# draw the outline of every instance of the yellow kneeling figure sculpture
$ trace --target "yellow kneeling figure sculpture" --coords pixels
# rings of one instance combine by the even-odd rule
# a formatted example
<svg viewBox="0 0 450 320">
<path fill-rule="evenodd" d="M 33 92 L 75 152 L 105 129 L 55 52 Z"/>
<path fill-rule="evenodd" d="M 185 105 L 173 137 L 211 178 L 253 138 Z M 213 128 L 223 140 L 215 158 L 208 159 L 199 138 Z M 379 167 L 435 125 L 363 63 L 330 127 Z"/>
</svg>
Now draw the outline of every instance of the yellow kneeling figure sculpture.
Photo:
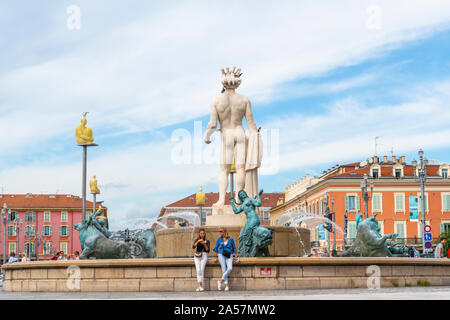
<svg viewBox="0 0 450 320">
<path fill-rule="evenodd" d="M 92 144 L 93 144 L 94 139 L 92 135 L 92 129 L 87 127 L 86 128 L 87 120 L 84 116 L 81 120 L 81 124 L 80 125 L 76 127 L 75 133 L 77 142 L 79 145 Z"/>
</svg>

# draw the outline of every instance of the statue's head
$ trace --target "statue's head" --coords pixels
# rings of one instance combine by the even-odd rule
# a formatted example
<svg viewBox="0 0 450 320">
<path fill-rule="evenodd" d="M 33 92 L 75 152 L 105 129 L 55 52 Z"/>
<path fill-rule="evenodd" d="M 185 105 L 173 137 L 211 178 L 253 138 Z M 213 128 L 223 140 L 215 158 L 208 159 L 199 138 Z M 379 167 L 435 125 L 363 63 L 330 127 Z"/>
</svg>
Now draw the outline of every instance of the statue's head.
<svg viewBox="0 0 450 320">
<path fill-rule="evenodd" d="M 234 89 L 238 88 L 241 83 L 240 75 L 241 76 L 242 75 L 241 70 L 239 67 L 236 71 L 236 67 L 235 67 L 231 70 L 227 66 L 226 70 L 222 69 L 222 75 L 221 80 L 222 84 L 225 89 Z"/>
<path fill-rule="evenodd" d="M 366 222 L 370 230 L 376 230 L 374 231 L 380 232 L 381 229 L 376 218 L 376 214 L 374 214 L 374 215 L 363 221 Z"/>
<path fill-rule="evenodd" d="M 238 196 L 241 202 L 243 202 L 247 197 L 248 199 L 248 196 L 244 190 L 241 190 L 238 192 Z"/>
<path fill-rule="evenodd" d="M 74 229 L 80 231 L 81 231 L 87 228 L 88 224 L 85 220 L 81 221 L 80 223 L 74 224 Z"/>
<path fill-rule="evenodd" d="M 263 247 L 272 244 L 273 239 L 272 236 L 273 232 L 274 234 L 274 229 L 270 228 L 267 228 L 260 226 L 256 228 L 255 228 L 253 232 L 253 241 L 255 241 L 256 246 L 259 247 Z"/>
<path fill-rule="evenodd" d="M 87 119 L 84 117 L 82 117 L 81 119 L 81 123 L 84 127 L 87 123 Z"/>
</svg>

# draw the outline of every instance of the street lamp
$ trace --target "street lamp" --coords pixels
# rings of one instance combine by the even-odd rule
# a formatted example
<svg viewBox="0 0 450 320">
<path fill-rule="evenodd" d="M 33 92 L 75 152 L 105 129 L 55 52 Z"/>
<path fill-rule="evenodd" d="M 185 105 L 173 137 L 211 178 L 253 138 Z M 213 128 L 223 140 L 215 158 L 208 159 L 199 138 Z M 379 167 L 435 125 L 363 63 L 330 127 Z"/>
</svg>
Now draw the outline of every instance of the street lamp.
<svg viewBox="0 0 450 320">
<path fill-rule="evenodd" d="M 1 211 L 3 224 L 4 228 L 3 251 L 3 264 L 7 263 L 6 262 L 6 243 L 7 225 L 7 204 L 5 203 L 3 204 L 3 208 Z"/>
<path fill-rule="evenodd" d="M 35 241 L 36 251 L 35 253 L 36 257 L 36 261 L 39 261 L 39 253 L 40 253 L 39 249 L 40 245 L 42 242 L 42 237 L 38 232 L 37 235 L 35 237 Z"/>
<path fill-rule="evenodd" d="M 323 229 L 327 230 L 327 246 L 328 256 L 330 256 L 331 247 L 330 240 L 330 232 L 332 232 L 332 225 L 327 222 L 326 223 Z M 325 208 L 325 217 L 330 220 L 332 220 L 331 213 L 330 215 L 329 200 L 329 192 L 326 192 L 326 198 L 322 200 Z"/>
<path fill-rule="evenodd" d="M 374 184 L 372 178 L 370 181 L 370 196 L 368 190 L 369 184 L 368 186 L 369 181 L 368 179 L 368 175 L 365 173 L 363 177 L 363 181 L 361 181 L 361 192 L 364 200 L 365 208 L 365 219 L 369 218 L 368 217 L 368 201 L 372 198 L 373 194 L 373 190 Z"/>
<path fill-rule="evenodd" d="M 205 194 L 202 190 L 202 188 L 201 186 L 199 190 L 196 194 L 195 201 L 196 199 L 196 204 L 198 205 L 200 209 L 200 213 L 201 223 L 204 224 L 205 224 L 206 220 L 206 212 L 205 214 L 205 218 L 203 215 L 202 208 L 205 203 Z M 233 195 L 234 194 L 230 195 L 233 196 Z"/>
<path fill-rule="evenodd" d="M 331 198 L 332 210 L 331 209 L 332 218 L 333 224 L 334 222 L 333 231 L 334 244 L 333 249 L 335 253 L 336 251 L 336 229 L 335 225 L 336 223 L 335 219 L 334 204 L 334 198 Z"/>
<path fill-rule="evenodd" d="M 17 241 L 16 243 L 17 247 L 16 249 L 17 257 L 19 256 L 20 248 L 19 235 L 23 225 L 23 220 L 18 218 L 17 216 L 14 222 L 15 229 L 16 231 Z"/>
<path fill-rule="evenodd" d="M 30 226 L 28 226 L 28 228 L 26 232 L 25 231 L 25 236 L 28 240 L 27 251 L 27 258 L 31 260 L 31 241 L 33 236 L 31 232 L 30 231 Z"/>
<path fill-rule="evenodd" d="M 428 160 L 423 158 L 424 154 L 423 149 L 419 149 L 418 153 L 420 161 L 420 165 L 417 169 L 417 176 L 416 173 L 417 161 L 415 160 L 411 161 L 414 168 L 414 176 L 419 179 L 421 191 L 421 205 L 422 225 L 421 231 L 422 235 L 422 251 L 424 254 L 426 249 L 425 246 L 425 242 L 423 239 L 423 233 L 425 225 L 425 217 L 426 213 L 425 206 L 426 205 L 425 198 L 425 184 L 427 177 L 427 168 Z"/>
</svg>

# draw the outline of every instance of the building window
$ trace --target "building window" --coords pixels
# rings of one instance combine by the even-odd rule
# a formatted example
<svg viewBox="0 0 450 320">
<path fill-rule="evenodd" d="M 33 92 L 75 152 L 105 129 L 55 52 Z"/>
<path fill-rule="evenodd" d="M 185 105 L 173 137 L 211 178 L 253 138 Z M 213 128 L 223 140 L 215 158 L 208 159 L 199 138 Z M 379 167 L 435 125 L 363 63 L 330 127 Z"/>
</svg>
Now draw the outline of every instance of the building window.
<svg viewBox="0 0 450 320">
<path fill-rule="evenodd" d="M 373 194 L 372 203 L 372 211 L 375 212 L 381 212 L 382 210 L 382 195 L 380 194 Z"/>
<path fill-rule="evenodd" d="M 62 236 L 68 236 L 69 234 L 69 226 L 60 226 L 59 229 L 59 235 Z"/>
<path fill-rule="evenodd" d="M 360 209 L 360 197 L 355 195 L 349 195 L 345 197 L 345 210 L 350 211 L 359 211 Z"/>
<path fill-rule="evenodd" d="M 348 240 L 352 240 L 356 238 L 357 229 L 356 226 L 356 222 L 354 221 L 349 221 L 348 224 L 348 231 L 347 236 Z"/>
<path fill-rule="evenodd" d="M 448 169 L 442 169 L 441 172 L 442 178 L 447 179 L 448 177 Z"/>
<path fill-rule="evenodd" d="M 263 214 L 263 219 L 266 220 L 270 220 L 270 212 L 268 211 L 264 211 Z"/>
<path fill-rule="evenodd" d="M 402 174 L 402 170 L 400 169 L 395 169 L 395 176 L 397 179 L 401 178 Z"/>
<path fill-rule="evenodd" d="M 445 232 L 450 232 L 450 222 L 442 222 L 440 225 L 440 232 L 441 234 Z"/>
<path fill-rule="evenodd" d="M 35 222 L 35 212 L 25 212 L 25 222 Z"/>
<path fill-rule="evenodd" d="M 7 229 L 7 235 L 10 236 L 16 236 L 16 230 L 15 226 L 11 225 L 12 226 L 8 226 Z"/>
<path fill-rule="evenodd" d="M 398 235 L 397 239 L 402 239 L 406 238 L 406 226 L 404 221 L 399 221 L 401 222 L 395 222 L 395 233 L 399 234 Z"/>
<path fill-rule="evenodd" d="M 450 194 L 442 194 L 442 211 L 450 211 Z"/>
<path fill-rule="evenodd" d="M 67 242 L 60 242 L 60 251 L 63 251 L 65 255 L 66 253 L 67 255 Z"/>
<path fill-rule="evenodd" d="M 8 213 L 8 222 L 12 222 L 17 218 L 19 217 L 18 212 L 14 211 L 12 211 Z"/>
<path fill-rule="evenodd" d="M 420 192 L 418 195 L 418 204 L 419 212 L 421 212 L 421 208 L 422 202 Z M 426 193 L 424 198 L 425 202 L 425 211 L 428 211 L 428 198 Z"/>
<path fill-rule="evenodd" d="M 31 256 L 35 256 L 35 244 L 32 242 L 26 242 L 24 245 L 24 251 L 28 256 L 29 259 Z"/>
<path fill-rule="evenodd" d="M 61 222 L 67 222 L 68 220 L 68 213 L 66 211 L 62 211 L 61 214 Z"/>
<path fill-rule="evenodd" d="M 35 236 L 35 226 L 33 225 L 26 225 L 24 231 L 25 236 L 29 235 L 31 236 Z"/>
<path fill-rule="evenodd" d="M 395 212 L 404 212 L 404 194 L 396 194 L 394 195 L 395 199 Z"/>
<path fill-rule="evenodd" d="M 45 211 L 44 214 L 44 222 L 51 222 L 51 215 L 50 211 Z"/>
<path fill-rule="evenodd" d="M 52 226 L 43 226 L 42 228 L 42 232 L 44 236 L 51 236 L 52 234 Z"/>
<path fill-rule="evenodd" d="M 207 211 L 206 213 L 206 211 L 202 211 L 201 214 L 201 220 L 202 222 L 206 222 Z"/>
<path fill-rule="evenodd" d="M 16 253 L 14 254 L 18 253 L 16 251 L 16 243 L 14 242 L 9 242 L 8 244 L 9 254 L 11 255 L 12 253 Z"/>
<path fill-rule="evenodd" d="M 49 242 L 44 242 L 43 247 L 43 254 L 46 255 L 50 255 L 51 253 L 51 243 Z"/>
<path fill-rule="evenodd" d="M 379 176 L 379 170 L 377 169 L 372 169 L 372 177 L 374 178 L 378 178 Z"/>
</svg>

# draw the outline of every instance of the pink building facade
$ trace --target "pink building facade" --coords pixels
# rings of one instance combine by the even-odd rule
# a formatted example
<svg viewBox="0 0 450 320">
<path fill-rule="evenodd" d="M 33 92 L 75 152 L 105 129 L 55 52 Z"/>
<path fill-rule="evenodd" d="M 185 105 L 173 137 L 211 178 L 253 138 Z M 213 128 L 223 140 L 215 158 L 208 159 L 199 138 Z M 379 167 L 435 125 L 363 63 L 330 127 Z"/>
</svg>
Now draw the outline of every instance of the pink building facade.
<svg viewBox="0 0 450 320">
<path fill-rule="evenodd" d="M 39 260 L 51 259 L 55 252 L 63 251 L 67 254 L 72 254 L 76 251 L 81 252 L 81 247 L 79 239 L 79 233 L 72 227 L 77 223 L 82 222 L 82 200 L 79 196 L 67 195 L 29 194 L 0 195 L 0 206 L 7 205 L 6 214 L 7 218 L 6 227 L 6 256 L 8 260 L 11 253 L 27 254 L 32 260 L 36 259 L 38 254 Z M 0 255 L 3 259 L 4 249 L 4 244 L 5 226 L 2 218 L 0 230 Z M 92 214 L 93 208 L 93 203 L 88 200 L 86 204 L 87 210 L 87 215 Z M 19 221 L 19 231 L 17 234 L 17 221 Z"/>
</svg>

